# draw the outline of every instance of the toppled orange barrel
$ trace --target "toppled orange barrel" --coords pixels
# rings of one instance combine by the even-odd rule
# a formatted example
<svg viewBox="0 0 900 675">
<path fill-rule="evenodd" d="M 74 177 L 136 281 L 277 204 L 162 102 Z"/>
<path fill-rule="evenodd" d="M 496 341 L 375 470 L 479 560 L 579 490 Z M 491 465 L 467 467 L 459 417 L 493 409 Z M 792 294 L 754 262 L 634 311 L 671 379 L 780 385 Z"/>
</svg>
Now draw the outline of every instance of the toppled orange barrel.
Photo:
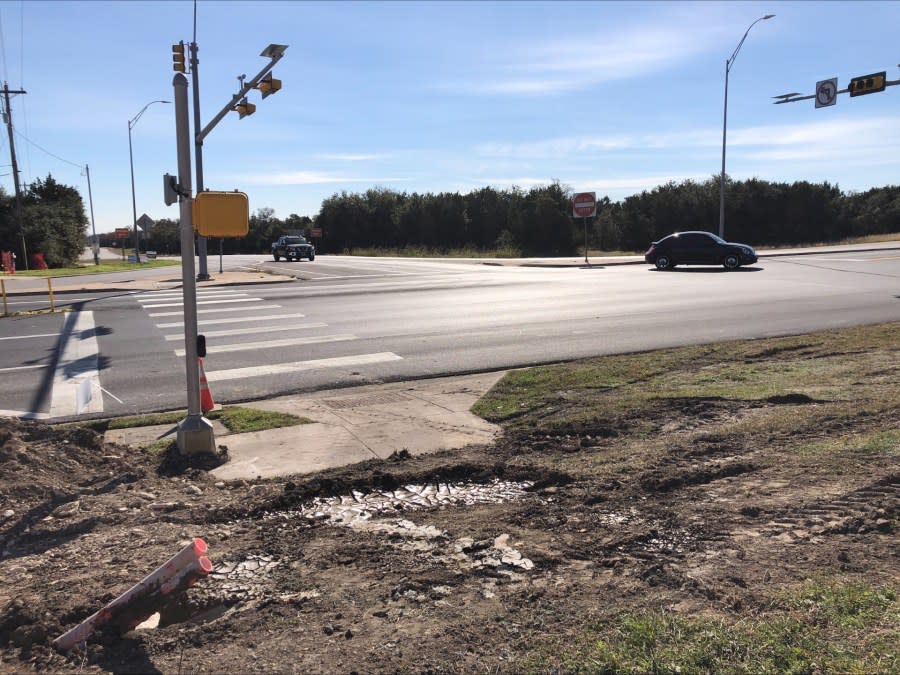
<svg viewBox="0 0 900 675">
<path fill-rule="evenodd" d="M 206 542 L 196 537 L 192 542 L 138 583 L 76 626 L 53 641 L 53 646 L 61 652 L 68 652 L 76 645 L 88 639 L 95 630 L 105 625 L 114 625 L 123 630 L 128 630 L 141 623 L 158 610 L 173 593 L 182 591 L 213 570 L 212 562 L 204 555 L 208 549 Z"/>
</svg>

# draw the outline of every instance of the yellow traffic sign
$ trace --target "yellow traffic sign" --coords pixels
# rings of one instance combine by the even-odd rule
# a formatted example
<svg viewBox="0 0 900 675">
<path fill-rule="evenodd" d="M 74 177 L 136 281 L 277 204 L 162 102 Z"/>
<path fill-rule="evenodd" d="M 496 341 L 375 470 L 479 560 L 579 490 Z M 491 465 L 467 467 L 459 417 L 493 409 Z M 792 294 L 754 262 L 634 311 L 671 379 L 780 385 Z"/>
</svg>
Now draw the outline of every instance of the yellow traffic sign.
<svg viewBox="0 0 900 675">
<path fill-rule="evenodd" d="M 246 236 L 249 230 L 249 203 L 248 196 L 242 192 L 203 191 L 196 195 L 193 203 L 192 218 L 195 231 L 202 236 L 209 237 L 241 237 Z"/>
</svg>

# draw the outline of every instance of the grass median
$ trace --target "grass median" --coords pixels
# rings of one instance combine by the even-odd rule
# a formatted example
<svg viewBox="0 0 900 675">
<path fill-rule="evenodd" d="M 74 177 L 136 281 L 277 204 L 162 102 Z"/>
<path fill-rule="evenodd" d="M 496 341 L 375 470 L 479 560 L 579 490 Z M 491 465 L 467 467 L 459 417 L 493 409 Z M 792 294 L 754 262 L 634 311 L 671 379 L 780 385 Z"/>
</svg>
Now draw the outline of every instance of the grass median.
<svg viewBox="0 0 900 675">
<path fill-rule="evenodd" d="M 579 506 L 544 521 L 602 583 L 586 585 L 597 601 L 548 600 L 549 592 L 527 612 L 512 612 L 501 619 L 521 626 L 538 620 L 552 629 L 525 631 L 515 647 L 514 670 L 521 672 L 650 673 L 900 672 L 900 568 L 896 563 L 900 484 L 900 365 L 898 322 L 778 338 L 726 342 L 598 358 L 510 372 L 472 410 L 502 427 L 517 450 L 515 463 L 567 475 L 572 491 L 583 495 Z"/>
</svg>

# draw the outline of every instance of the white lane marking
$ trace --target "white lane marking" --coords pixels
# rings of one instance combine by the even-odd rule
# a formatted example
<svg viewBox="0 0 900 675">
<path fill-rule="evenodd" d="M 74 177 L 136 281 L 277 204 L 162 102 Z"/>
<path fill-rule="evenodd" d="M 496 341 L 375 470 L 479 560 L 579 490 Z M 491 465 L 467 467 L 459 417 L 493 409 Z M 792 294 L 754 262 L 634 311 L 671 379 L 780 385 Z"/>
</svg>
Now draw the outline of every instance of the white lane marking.
<svg viewBox="0 0 900 675">
<path fill-rule="evenodd" d="M 261 298 L 252 297 L 250 298 L 238 298 L 217 300 L 201 301 L 197 301 L 196 305 L 207 305 L 244 302 L 261 301 Z M 142 306 L 146 309 L 172 307 L 179 307 L 183 306 L 183 302 L 173 302 L 171 303 L 167 303 L 147 305 Z"/>
<path fill-rule="evenodd" d="M 14 417 L 24 419 L 48 419 L 49 415 L 45 413 L 41 413 L 7 410 L 0 410 L 0 417 Z"/>
<path fill-rule="evenodd" d="M 284 320 L 286 317 L 282 314 L 277 315 L 257 316 L 233 318 L 220 318 L 197 321 L 198 326 L 203 325 L 221 324 L 242 323 L 254 321 L 279 320 Z M 162 329 L 184 327 L 184 322 L 157 323 L 157 327 Z M 290 318 L 305 318 L 304 314 L 292 314 Z"/>
<path fill-rule="evenodd" d="M 93 314 L 90 310 L 68 314 L 63 332 L 65 343 L 59 358 L 53 381 L 49 417 L 55 417 L 77 415 L 87 412 L 103 412 L 102 394 L 94 395 L 95 384 L 99 387 L 99 346 L 96 334 Z"/>
<path fill-rule="evenodd" d="M 50 337 L 54 337 L 59 335 L 59 333 L 53 333 L 49 334 L 37 334 L 16 336 L 8 337 L 4 337 L 0 338 L 0 340 L 9 340 L 24 339 L 35 338 Z"/>
<path fill-rule="evenodd" d="M 45 364 L 43 365 L 34 365 L 15 367 L 4 368 L 0 368 L 0 372 L 9 372 L 25 370 L 46 368 L 50 366 Z"/>
<path fill-rule="evenodd" d="M 224 308 L 220 308 L 220 307 L 198 310 L 198 314 L 218 313 L 229 312 L 244 312 L 248 311 L 246 307 L 240 306 L 242 307 Z M 148 316 L 153 318 L 171 316 L 183 316 L 184 314 L 183 310 L 181 311 L 172 311 L 166 312 L 148 313 Z M 254 310 L 263 309 L 272 309 L 281 308 L 281 306 L 276 304 L 269 304 L 267 305 L 260 305 L 253 308 Z"/>
<path fill-rule="evenodd" d="M 350 334 L 344 335 L 319 336 L 313 337 L 266 341 L 247 343 L 243 343 L 215 346 L 207 346 L 207 353 L 222 353 L 272 348 L 333 342 L 353 340 L 358 339 L 357 336 Z M 174 350 L 177 356 L 185 356 L 185 349 Z"/>
<path fill-rule="evenodd" d="M 167 294 L 165 295 L 140 297 L 136 297 L 137 301 L 143 303 L 150 302 L 154 302 L 162 300 L 172 300 L 183 299 L 183 294 Z M 222 293 L 197 294 L 197 299 L 210 298 L 237 297 L 245 297 L 249 294 L 245 293 L 226 292 Z"/>
<path fill-rule="evenodd" d="M 402 360 L 401 357 L 392 352 L 376 353 L 329 358 L 262 366 L 213 371 L 207 371 L 207 378 L 210 382 L 241 379 L 249 377 L 279 375 L 326 368 L 365 365 Z"/>
<path fill-rule="evenodd" d="M 312 328 L 320 328 L 325 327 L 329 324 L 323 323 L 308 323 L 306 324 L 294 324 L 286 326 L 252 327 L 215 331 L 205 331 L 203 334 L 208 338 L 252 334 L 279 332 Z M 170 341 L 183 340 L 185 335 L 181 334 L 166 335 L 165 340 Z"/>
</svg>

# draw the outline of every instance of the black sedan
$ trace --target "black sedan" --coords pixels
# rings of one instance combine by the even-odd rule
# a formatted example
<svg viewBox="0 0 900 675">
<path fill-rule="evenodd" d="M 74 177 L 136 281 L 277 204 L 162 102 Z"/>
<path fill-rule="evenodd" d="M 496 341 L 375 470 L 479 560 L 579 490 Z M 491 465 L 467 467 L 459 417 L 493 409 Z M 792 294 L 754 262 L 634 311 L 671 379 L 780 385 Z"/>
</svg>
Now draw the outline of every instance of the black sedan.
<svg viewBox="0 0 900 675">
<path fill-rule="evenodd" d="M 758 258 L 753 248 L 744 244 L 727 242 L 714 234 L 703 231 L 688 231 L 686 232 L 674 233 L 658 241 L 652 243 L 645 255 L 646 262 L 653 264 L 660 270 L 673 268 L 678 264 L 722 265 L 728 270 L 734 270 L 741 266 L 757 262 Z"/>
</svg>

